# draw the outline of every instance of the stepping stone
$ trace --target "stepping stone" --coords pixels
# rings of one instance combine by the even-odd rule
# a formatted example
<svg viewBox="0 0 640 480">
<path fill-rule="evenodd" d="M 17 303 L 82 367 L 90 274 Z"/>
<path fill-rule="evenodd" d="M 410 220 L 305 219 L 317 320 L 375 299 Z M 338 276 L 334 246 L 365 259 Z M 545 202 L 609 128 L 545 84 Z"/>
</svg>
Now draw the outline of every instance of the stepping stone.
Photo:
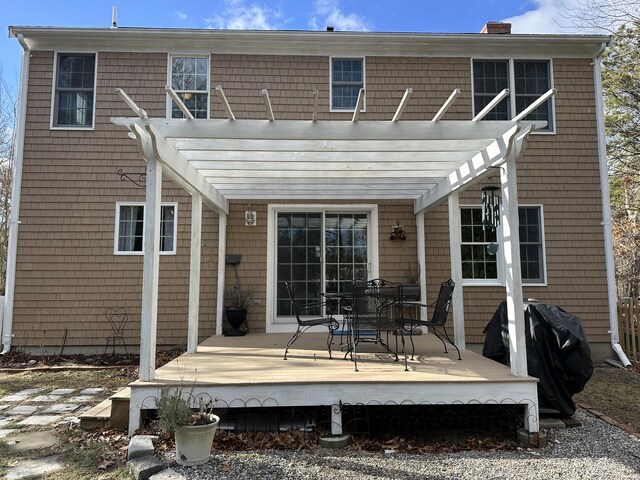
<svg viewBox="0 0 640 480">
<path fill-rule="evenodd" d="M 40 395 L 30 400 L 33 402 L 52 402 L 59 401 L 61 397 L 60 395 L 56 395 L 51 394 L 47 395 Z"/>
<path fill-rule="evenodd" d="M 56 389 L 50 392 L 50 395 L 67 395 L 75 391 L 77 389 L 67 388 L 58 388 L 60 389 Z"/>
<path fill-rule="evenodd" d="M 42 388 L 28 388 L 30 389 L 25 389 L 15 393 L 17 394 L 15 395 L 32 395 L 40 392 L 44 389 Z"/>
<path fill-rule="evenodd" d="M 61 415 L 32 415 L 17 423 L 20 425 L 48 425 L 53 423 L 61 419 Z"/>
<path fill-rule="evenodd" d="M 80 406 L 78 404 L 66 403 L 59 403 L 61 404 L 56 404 L 43 411 L 43 413 L 67 413 L 72 412 Z"/>
<path fill-rule="evenodd" d="M 150 477 L 150 480 L 186 480 L 186 477 L 172 469 L 167 469 L 155 474 Z"/>
<path fill-rule="evenodd" d="M 127 460 L 131 460 L 144 457 L 154 455 L 154 449 L 153 440 L 157 438 L 157 436 L 145 435 L 136 435 L 131 438 L 128 448 Z"/>
<path fill-rule="evenodd" d="M 26 394 L 16 394 L 18 393 L 10 395 L 0 398 L 0 401 L 5 402 L 21 402 L 25 400 L 30 396 Z"/>
<path fill-rule="evenodd" d="M 26 405 L 22 405 L 24 406 L 18 406 L 4 412 L 8 415 L 30 415 L 34 413 L 38 410 L 39 407 Z"/>
<path fill-rule="evenodd" d="M 128 461 L 127 463 L 129 470 L 133 475 L 136 480 L 147 480 L 153 475 L 165 469 L 164 463 L 155 456 L 149 456 L 141 458 Z"/>
<path fill-rule="evenodd" d="M 85 395 L 94 395 L 98 394 L 103 391 L 104 391 L 104 389 L 99 387 L 95 387 L 93 388 L 87 388 L 81 391 L 80 394 Z"/>
<path fill-rule="evenodd" d="M 0 429 L 0 438 L 3 438 L 10 434 L 11 433 L 16 431 L 13 429 Z"/>
<path fill-rule="evenodd" d="M 0 418 L 0 426 L 3 426 L 13 421 L 14 420 L 13 418 L 1 417 Z"/>
<path fill-rule="evenodd" d="M 49 430 L 50 431 L 43 431 L 29 432 L 13 435 L 6 439 L 9 444 L 5 447 L 12 453 L 25 452 L 35 450 L 39 450 L 57 445 L 56 444 L 60 441 L 54 432 Z"/>
<path fill-rule="evenodd" d="M 565 423 L 561 420 L 557 418 L 550 417 L 548 418 L 541 418 L 539 422 L 539 428 L 544 430 L 555 429 L 562 429 L 566 428 Z"/>
<path fill-rule="evenodd" d="M 32 477 L 40 478 L 45 475 L 47 475 L 62 469 L 64 466 L 61 461 L 60 456 L 56 455 L 53 456 L 31 460 L 27 460 L 20 462 L 17 466 L 6 468 L 6 480 L 19 480 Z"/>
<path fill-rule="evenodd" d="M 1 411 L 9 407 L 9 405 L 0 405 L 0 411 Z"/>
<path fill-rule="evenodd" d="M 95 397 L 92 395 L 77 395 L 79 396 L 75 396 L 68 399 L 67 402 L 74 403 L 83 404 L 88 403 L 93 401 Z"/>
</svg>

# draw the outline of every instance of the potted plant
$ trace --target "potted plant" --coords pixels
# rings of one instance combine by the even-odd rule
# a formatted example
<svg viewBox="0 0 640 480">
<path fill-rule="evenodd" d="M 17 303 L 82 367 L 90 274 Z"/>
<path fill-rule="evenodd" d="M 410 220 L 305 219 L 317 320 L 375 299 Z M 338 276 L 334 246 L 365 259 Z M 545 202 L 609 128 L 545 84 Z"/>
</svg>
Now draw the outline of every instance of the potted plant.
<svg viewBox="0 0 640 480">
<path fill-rule="evenodd" d="M 226 290 L 224 303 L 225 307 L 225 314 L 228 321 L 232 328 L 229 332 L 225 333 L 225 336 L 243 336 L 246 332 L 241 331 L 240 328 L 243 324 L 247 325 L 246 323 L 248 308 L 252 299 L 252 291 L 250 287 L 246 287 L 234 286 Z"/>
<path fill-rule="evenodd" d="M 192 390 L 186 390 L 182 387 L 163 387 L 156 401 L 156 405 L 160 427 L 175 438 L 176 450 L 176 462 L 181 465 L 190 466 L 200 465 L 209 462 L 213 440 L 220 418 L 212 413 L 214 401 L 205 402 L 202 397 L 198 396 L 198 409 L 192 409 L 193 399 Z"/>
</svg>

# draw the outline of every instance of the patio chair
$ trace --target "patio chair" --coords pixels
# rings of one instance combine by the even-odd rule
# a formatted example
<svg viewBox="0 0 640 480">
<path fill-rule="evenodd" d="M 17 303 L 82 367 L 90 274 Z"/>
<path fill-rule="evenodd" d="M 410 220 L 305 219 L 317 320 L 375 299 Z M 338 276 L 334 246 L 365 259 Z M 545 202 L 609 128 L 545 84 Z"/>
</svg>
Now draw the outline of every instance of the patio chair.
<svg viewBox="0 0 640 480">
<path fill-rule="evenodd" d="M 414 328 L 420 326 L 424 326 L 430 329 L 443 344 L 445 353 L 448 353 L 447 342 L 454 347 L 458 354 L 458 360 L 461 360 L 460 350 L 449 336 L 446 327 L 446 323 L 448 316 L 455 284 L 450 278 L 448 281 L 442 283 L 436 301 L 430 304 L 424 304 L 414 301 L 404 301 L 402 292 L 399 293 L 400 300 L 396 311 L 398 315 L 397 321 L 399 325 L 402 338 L 402 346 L 405 357 L 405 370 L 408 370 L 404 338 L 405 333 L 409 333 L 412 349 L 411 359 L 413 360 L 415 352 L 415 347 L 413 339 Z M 434 311 L 430 320 L 420 320 L 420 308 L 426 308 Z M 407 318 L 403 316 L 407 310 L 411 312 L 416 310 L 416 319 L 411 315 Z"/>
<path fill-rule="evenodd" d="M 358 371 L 357 358 L 357 347 L 360 342 L 369 342 L 379 344 L 388 351 L 395 354 L 395 360 L 398 361 L 397 348 L 397 336 L 395 352 L 388 345 L 388 332 L 395 330 L 397 325 L 392 314 L 397 290 L 397 285 L 382 279 L 376 279 L 363 283 L 354 282 L 349 321 L 349 331 L 350 335 L 347 355 L 351 355 L 354 365 L 355 371 Z M 387 333 L 386 343 L 383 337 L 384 332 Z"/>
<path fill-rule="evenodd" d="M 332 358 L 331 347 L 334 333 L 339 327 L 339 323 L 333 316 L 316 318 L 303 318 L 301 317 L 307 309 L 324 305 L 322 302 L 303 304 L 297 301 L 295 297 L 292 285 L 288 282 L 284 282 L 297 320 L 297 329 L 287 343 L 284 355 L 284 360 L 287 360 L 287 354 L 289 349 L 298 339 L 302 334 L 310 328 L 318 326 L 324 326 L 328 328 L 327 347 L 330 359 Z"/>
</svg>

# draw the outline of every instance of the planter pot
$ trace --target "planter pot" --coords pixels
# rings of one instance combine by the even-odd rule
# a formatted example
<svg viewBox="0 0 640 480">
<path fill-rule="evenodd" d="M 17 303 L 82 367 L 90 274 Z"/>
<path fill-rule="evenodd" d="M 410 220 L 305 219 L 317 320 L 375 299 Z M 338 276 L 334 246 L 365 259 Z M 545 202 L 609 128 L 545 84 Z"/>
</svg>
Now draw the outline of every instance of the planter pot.
<svg viewBox="0 0 640 480">
<path fill-rule="evenodd" d="M 225 334 L 225 336 L 242 336 L 246 334 L 239 329 L 246 322 L 247 314 L 247 309 L 243 309 L 231 308 L 227 307 L 225 310 L 226 319 L 232 328 L 230 331 Z"/>
<path fill-rule="evenodd" d="M 176 462 L 181 465 L 190 466 L 202 465 L 209 461 L 211 453 L 213 439 L 219 423 L 219 417 L 215 416 L 215 422 L 211 424 L 190 426 L 177 427 L 175 432 L 176 454 Z"/>
</svg>

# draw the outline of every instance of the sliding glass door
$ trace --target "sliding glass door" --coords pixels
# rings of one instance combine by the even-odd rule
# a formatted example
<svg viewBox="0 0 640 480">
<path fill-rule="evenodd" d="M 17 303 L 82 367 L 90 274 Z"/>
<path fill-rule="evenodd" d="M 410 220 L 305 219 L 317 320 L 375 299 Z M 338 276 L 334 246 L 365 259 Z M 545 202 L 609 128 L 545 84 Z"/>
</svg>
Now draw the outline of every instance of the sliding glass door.
<svg viewBox="0 0 640 480">
<path fill-rule="evenodd" d="M 289 281 L 294 289 L 296 299 L 304 303 L 320 302 L 320 292 L 340 292 L 347 291 L 354 280 L 367 280 L 370 261 L 370 247 L 369 242 L 370 214 L 366 212 L 333 212 L 328 209 L 320 211 L 277 211 L 275 220 L 277 224 L 275 265 L 277 281 L 276 294 L 276 319 L 291 317 L 293 313 L 284 282 Z M 311 315 L 322 315 L 326 313 L 319 306 L 306 312 Z"/>
</svg>

